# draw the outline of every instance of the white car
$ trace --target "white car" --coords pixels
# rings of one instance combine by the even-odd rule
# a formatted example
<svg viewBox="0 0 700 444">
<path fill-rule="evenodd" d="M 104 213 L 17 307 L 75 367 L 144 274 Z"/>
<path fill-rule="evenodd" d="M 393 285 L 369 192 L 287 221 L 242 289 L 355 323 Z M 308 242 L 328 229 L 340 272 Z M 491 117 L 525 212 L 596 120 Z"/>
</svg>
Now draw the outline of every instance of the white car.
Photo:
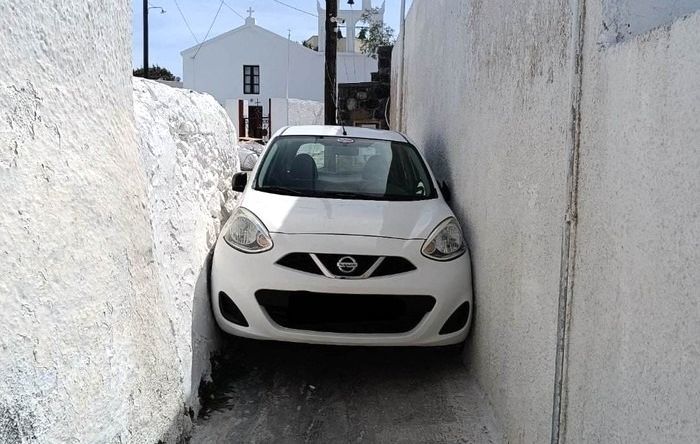
<svg viewBox="0 0 700 444">
<path fill-rule="evenodd" d="M 460 343 L 465 339 L 472 320 L 472 286 L 469 254 L 460 227 L 445 200 L 446 189 L 441 190 L 419 152 L 405 136 L 395 132 L 352 127 L 320 126 L 285 127 L 272 137 L 253 172 L 235 174 L 232 189 L 243 193 L 236 209 L 223 228 L 214 250 L 211 274 L 211 300 L 216 322 L 227 333 L 248 338 L 309 343 L 378 346 L 434 346 Z"/>
</svg>

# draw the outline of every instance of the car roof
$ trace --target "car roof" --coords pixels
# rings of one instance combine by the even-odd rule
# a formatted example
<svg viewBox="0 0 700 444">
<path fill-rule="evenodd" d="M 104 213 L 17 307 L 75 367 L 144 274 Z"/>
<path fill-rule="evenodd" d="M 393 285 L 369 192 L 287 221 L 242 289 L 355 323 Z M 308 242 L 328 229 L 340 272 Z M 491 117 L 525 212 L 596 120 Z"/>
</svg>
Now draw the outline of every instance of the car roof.
<svg viewBox="0 0 700 444">
<path fill-rule="evenodd" d="M 342 126 L 307 125 L 305 126 L 291 126 L 283 129 L 278 136 L 331 136 L 372 139 L 400 142 L 407 142 L 407 138 L 398 132 L 385 130 L 372 129 L 359 127 L 349 126 L 342 127 Z"/>
</svg>

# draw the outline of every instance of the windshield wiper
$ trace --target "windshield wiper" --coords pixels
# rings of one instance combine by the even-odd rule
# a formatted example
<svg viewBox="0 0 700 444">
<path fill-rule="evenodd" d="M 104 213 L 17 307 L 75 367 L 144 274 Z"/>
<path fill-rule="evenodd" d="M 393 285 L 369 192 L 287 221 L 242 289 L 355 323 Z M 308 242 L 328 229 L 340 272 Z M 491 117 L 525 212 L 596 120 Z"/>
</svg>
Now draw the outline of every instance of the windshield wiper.
<svg viewBox="0 0 700 444">
<path fill-rule="evenodd" d="M 305 192 L 290 188 L 279 186 L 266 186 L 257 188 L 258 191 L 290 195 L 303 196 L 307 195 Z"/>
</svg>

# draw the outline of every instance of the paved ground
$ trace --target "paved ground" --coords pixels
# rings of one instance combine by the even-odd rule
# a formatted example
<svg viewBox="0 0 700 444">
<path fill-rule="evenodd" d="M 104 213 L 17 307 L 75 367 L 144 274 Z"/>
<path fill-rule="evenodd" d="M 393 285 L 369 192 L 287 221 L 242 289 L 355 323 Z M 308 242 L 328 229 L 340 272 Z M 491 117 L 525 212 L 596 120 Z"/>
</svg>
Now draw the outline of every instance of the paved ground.
<svg viewBox="0 0 700 444">
<path fill-rule="evenodd" d="M 323 443 L 375 442 L 436 443 L 501 443 L 488 403 L 475 381 L 468 376 L 454 349 L 430 349 L 330 347 L 237 340 L 215 368 L 216 387 L 206 401 L 193 433 L 191 443 L 236 443 L 240 442 Z"/>
</svg>

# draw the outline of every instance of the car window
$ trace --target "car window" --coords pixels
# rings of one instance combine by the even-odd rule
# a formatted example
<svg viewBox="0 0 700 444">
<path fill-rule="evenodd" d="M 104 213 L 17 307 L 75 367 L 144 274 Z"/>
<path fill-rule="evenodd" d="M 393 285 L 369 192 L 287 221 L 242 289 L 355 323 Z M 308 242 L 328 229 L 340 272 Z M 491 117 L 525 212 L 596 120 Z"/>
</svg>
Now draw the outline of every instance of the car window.
<svg viewBox="0 0 700 444">
<path fill-rule="evenodd" d="M 276 138 L 262 160 L 254 185 L 259 191 L 315 197 L 387 200 L 416 200 L 433 198 L 437 196 L 425 164 L 415 148 L 411 144 L 389 141 L 343 137 L 290 136 Z"/>
</svg>

